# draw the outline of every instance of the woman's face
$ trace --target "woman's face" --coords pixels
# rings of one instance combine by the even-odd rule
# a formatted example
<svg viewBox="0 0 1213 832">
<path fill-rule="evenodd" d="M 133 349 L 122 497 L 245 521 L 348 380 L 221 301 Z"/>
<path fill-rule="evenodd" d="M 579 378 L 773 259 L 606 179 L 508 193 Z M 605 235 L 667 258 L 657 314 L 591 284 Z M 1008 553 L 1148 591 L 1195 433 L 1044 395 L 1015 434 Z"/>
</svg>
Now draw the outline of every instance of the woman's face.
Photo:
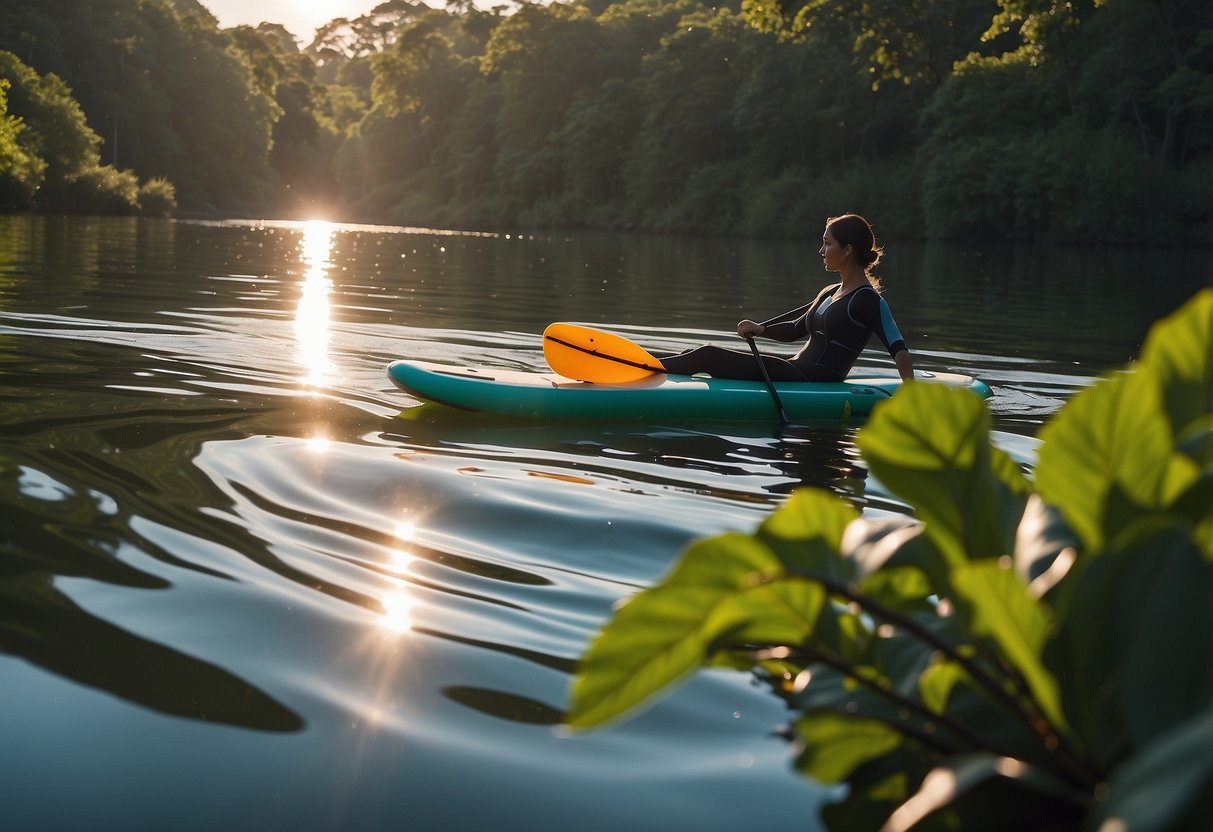
<svg viewBox="0 0 1213 832">
<path fill-rule="evenodd" d="M 828 228 L 823 235 L 823 241 L 819 253 L 822 257 L 825 270 L 831 272 L 837 272 L 841 270 L 849 253 L 849 247 L 841 247 Z"/>
</svg>

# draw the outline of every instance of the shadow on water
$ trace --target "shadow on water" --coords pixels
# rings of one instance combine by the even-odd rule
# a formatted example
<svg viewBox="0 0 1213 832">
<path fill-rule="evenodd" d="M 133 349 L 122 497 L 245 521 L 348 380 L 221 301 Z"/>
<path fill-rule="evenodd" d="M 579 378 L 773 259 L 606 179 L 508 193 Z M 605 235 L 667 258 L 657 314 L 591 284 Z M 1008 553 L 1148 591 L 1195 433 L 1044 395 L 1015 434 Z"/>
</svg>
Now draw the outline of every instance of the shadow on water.
<svg viewBox="0 0 1213 832">
<path fill-rule="evenodd" d="M 442 693 L 452 701 L 478 712 L 494 717 L 512 722 L 534 725 L 555 726 L 561 724 L 564 716 L 563 712 L 530 698 L 496 690 L 465 686 L 449 686 L 442 689 Z"/>
<path fill-rule="evenodd" d="M 857 428 L 836 424 L 780 426 L 774 423 L 736 423 L 715 425 L 594 422 L 539 423 L 456 410 L 441 405 L 425 404 L 407 409 L 385 423 L 381 439 L 413 448 L 457 456 L 510 454 L 519 465 L 530 461 L 536 467 L 558 454 L 575 471 L 588 477 L 626 475 L 637 486 L 674 489 L 691 487 L 699 494 L 733 501 L 764 504 L 776 503 L 798 487 L 824 487 L 862 507 L 868 472 L 852 442 Z M 531 476 L 545 476 L 540 471 L 531 471 Z"/>
<path fill-rule="evenodd" d="M 215 664 L 194 658 L 125 630 L 88 613 L 55 587 L 56 580 L 67 576 L 150 590 L 166 590 L 168 582 L 123 563 L 116 555 L 121 543 L 103 530 L 106 512 L 98 510 L 92 495 L 84 497 L 29 465 L 14 465 L 0 459 L 0 499 L 6 507 L 0 521 L 5 557 L 0 575 L 0 652 L 16 656 L 58 675 L 164 714 L 270 732 L 294 732 L 304 729 L 303 718 L 255 686 Z M 50 515 L 27 507 L 28 503 L 69 503 Z M 98 558 L 98 552 L 110 552 L 110 559 Z"/>
<path fill-rule="evenodd" d="M 164 714 L 258 730 L 274 732 L 295 732 L 304 729 L 303 718 L 250 683 L 211 663 L 193 658 L 119 628 L 85 612 L 52 586 L 52 574 L 30 572 L 0 577 L 0 651 L 20 657 L 48 671 Z"/>
</svg>

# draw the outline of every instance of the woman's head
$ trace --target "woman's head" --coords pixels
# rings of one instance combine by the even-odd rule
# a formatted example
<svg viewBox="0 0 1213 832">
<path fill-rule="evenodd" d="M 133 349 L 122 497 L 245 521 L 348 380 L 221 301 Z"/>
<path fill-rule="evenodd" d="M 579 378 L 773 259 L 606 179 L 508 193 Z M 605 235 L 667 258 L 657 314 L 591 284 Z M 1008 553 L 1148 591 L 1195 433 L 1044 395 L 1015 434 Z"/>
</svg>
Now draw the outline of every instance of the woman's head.
<svg viewBox="0 0 1213 832">
<path fill-rule="evenodd" d="M 871 270 L 878 264 L 883 253 L 883 249 L 876 245 L 874 234 L 867 220 L 857 214 L 846 214 L 831 218 L 827 222 L 826 231 L 837 243 L 840 248 L 845 250 L 849 245 L 857 263 L 870 276 Z"/>
</svg>

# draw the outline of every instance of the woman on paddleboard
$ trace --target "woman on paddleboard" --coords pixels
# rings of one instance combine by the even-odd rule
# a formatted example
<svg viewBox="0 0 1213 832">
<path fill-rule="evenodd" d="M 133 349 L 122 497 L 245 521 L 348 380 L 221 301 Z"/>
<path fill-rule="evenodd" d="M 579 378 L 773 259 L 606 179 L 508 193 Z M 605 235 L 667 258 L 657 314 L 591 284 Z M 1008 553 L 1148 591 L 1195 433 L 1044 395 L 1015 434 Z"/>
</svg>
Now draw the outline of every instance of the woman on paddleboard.
<svg viewBox="0 0 1213 832">
<path fill-rule="evenodd" d="M 884 252 L 877 244 L 870 224 L 861 216 L 848 214 L 828 220 L 819 250 L 826 271 L 838 273 L 840 282 L 826 286 L 811 303 L 760 323 L 747 319 L 737 324 L 737 335 L 748 340 L 758 335 L 787 343 L 808 338 L 806 345 L 790 359 L 761 356 L 772 381 L 838 382 L 844 379 L 874 332 L 894 359 L 902 380 L 913 380 L 913 361 L 872 272 Z M 762 380 L 762 373 L 753 354 L 706 345 L 660 360 L 668 373 L 690 375 L 701 372 L 719 378 Z"/>
</svg>

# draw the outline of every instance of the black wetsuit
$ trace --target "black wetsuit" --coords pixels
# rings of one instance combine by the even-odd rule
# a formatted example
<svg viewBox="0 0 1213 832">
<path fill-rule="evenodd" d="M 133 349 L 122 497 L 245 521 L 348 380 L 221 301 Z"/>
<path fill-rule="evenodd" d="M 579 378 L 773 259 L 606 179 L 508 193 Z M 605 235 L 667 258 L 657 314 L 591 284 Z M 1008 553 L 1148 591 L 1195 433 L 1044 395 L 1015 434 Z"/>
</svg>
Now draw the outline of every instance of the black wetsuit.
<svg viewBox="0 0 1213 832">
<path fill-rule="evenodd" d="M 786 342 L 809 338 L 805 346 L 790 359 L 762 356 L 772 381 L 839 381 L 845 378 L 872 334 L 876 333 L 891 356 L 907 348 L 887 304 L 871 285 L 861 286 L 836 301 L 831 297 L 841 284 L 828 286 L 809 304 L 790 311 L 762 323 L 764 337 Z M 661 360 L 667 372 L 686 375 L 705 373 L 718 378 L 761 380 L 762 375 L 752 354 L 707 345 Z"/>
</svg>

